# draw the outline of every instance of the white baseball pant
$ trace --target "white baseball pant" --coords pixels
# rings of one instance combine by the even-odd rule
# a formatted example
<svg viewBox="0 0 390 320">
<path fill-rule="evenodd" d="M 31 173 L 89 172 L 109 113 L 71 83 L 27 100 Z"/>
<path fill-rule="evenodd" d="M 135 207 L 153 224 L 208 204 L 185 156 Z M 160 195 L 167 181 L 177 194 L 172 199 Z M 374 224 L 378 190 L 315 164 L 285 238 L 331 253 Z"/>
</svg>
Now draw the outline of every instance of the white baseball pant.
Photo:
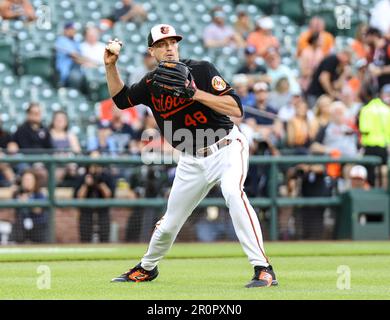
<svg viewBox="0 0 390 320">
<path fill-rule="evenodd" d="M 244 135 L 235 126 L 225 138 L 233 140 L 230 144 L 203 158 L 182 154 L 179 160 L 175 176 L 168 201 L 166 213 L 157 224 L 146 253 L 141 261 L 141 266 L 146 270 L 152 270 L 170 249 L 180 229 L 196 207 L 216 183 L 220 183 L 222 192 L 231 217 L 236 234 L 252 266 L 269 266 L 268 259 L 265 254 L 261 228 L 258 218 L 243 189 L 243 185 L 247 175 L 249 154 L 248 143 Z"/>
</svg>

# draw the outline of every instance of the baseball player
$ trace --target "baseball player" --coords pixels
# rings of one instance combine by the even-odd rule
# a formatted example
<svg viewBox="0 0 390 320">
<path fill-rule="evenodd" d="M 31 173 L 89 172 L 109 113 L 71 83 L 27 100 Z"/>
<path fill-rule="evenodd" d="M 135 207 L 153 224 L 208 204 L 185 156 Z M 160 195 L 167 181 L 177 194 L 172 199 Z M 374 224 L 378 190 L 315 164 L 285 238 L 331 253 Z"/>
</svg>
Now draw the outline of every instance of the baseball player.
<svg viewBox="0 0 390 320">
<path fill-rule="evenodd" d="M 169 250 L 182 226 L 199 203 L 216 183 L 220 184 L 238 238 L 254 269 L 254 277 L 245 287 L 267 287 L 277 284 L 276 276 L 265 253 L 260 225 L 255 212 L 248 200 L 243 188 L 248 168 L 248 143 L 245 137 L 233 123 L 228 116 L 241 117 L 243 113 L 239 97 L 211 63 L 205 61 L 179 60 L 178 42 L 182 39 L 171 25 L 159 24 L 152 28 L 148 37 L 149 53 L 160 63 L 155 70 L 146 74 L 139 82 L 129 87 L 123 83 L 116 66 L 119 54 L 117 39 L 107 45 L 104 57 L 109 92 L 117 107 L 124 109 L 140 104 L 147 105 L 152 111 L 161 132 L 169 143 L 181 152 L 169 198 L 165 214 L 157 224 L 146 253 L 139 264 L 125 273 L 113 279 L 112 282 L 134 282 L 151 281 L 158 276 L 157 265 Z M 200 131 L 207 135 L 199 135 Z"/>
</svg>

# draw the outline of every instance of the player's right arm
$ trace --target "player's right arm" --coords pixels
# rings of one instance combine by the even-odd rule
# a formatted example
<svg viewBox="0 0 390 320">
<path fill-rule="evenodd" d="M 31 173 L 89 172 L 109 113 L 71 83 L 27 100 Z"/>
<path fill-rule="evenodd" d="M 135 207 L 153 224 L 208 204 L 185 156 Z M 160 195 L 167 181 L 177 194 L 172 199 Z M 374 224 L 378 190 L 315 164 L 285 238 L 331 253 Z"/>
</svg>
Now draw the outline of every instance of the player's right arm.
<svg viewBox="0 0 390 320">
<path fill-rule="evenodd" d="M 147 101 L 149 96 L 150 96 L 147 84 L 147 78 L 150 77 L 150 74 L 146 74 L 141 80 L 140 82 L 136 83 L 129 87 L 125 85 L 121 78 L 118 70 L 116 66 L 117 61 L 119 56 L 110 52 L 107 48 L 104 54 L 104 60 L 106 72 L 106 76 L 109 92 L 111 97 L 118 108 L 123 109 L 129 108 L 139 104 L 143 104 L 148 105 Z"/>
<path fill-rule="evenodd" d="M 104 55 L 104 60 L 106 72 L 106 76 L 109 92 L 111 97 L 113 97 L 119 93 L 123 88 L 124 87 L 124 83 L 121 78 L 118 70 L 116 66 L 116 62 L 117 62 L 119 56 L 110 52 L 106 47 Z"/>
</svg>

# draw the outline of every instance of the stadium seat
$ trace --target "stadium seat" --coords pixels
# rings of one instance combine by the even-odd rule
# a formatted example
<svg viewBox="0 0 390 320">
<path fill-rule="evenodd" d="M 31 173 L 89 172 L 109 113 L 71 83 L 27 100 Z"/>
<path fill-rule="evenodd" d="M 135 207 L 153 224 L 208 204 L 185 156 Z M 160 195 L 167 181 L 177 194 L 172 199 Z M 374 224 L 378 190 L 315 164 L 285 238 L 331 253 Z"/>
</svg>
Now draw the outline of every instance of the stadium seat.
<svg viewBox="0 0 390 320">
<path fill-rule="evenodd" d="M 274 13 L 275 13 L 275 9 L 279 4 L 279 0 L 278 1 L 260 0 L 252 0 L 251 3 L 259 7 L 265 14 L 270 15 Z M 282 2 L 284 2 L 283 0 Z"/>
<path fill-rule="evenodd" d="M 10 74 L 5 76 L 0 79 L 0 84 L 1 82 L 2 87 L 7 87 L 18 86 L 17 82 L 17 78 L 14 76 Z"/>
<path fill-rule="evenodd" d="M 296 23 L 301 24 L 303 23 L 305 18 L 303 5 L 302 0 L 291 0 L 287 1 L 281 1 L 280 3 L 279 10 L 279 14 L 287 16 L 291 19 L 295 21 Z"/>
<path fill-rule="evenodd" d="M 316 12 L 316 15 L 321 16 L 322 19 L 324 19 L 326 26 L 326 30 L 333 34 L 333 35 L 337 35 L 338 31 L 335 15 L 333 10 L 324 10 L 326 11 L 322 11 Z"/>
<path fill-rule="evenodd" d="M 50 86 L 49 82 L 46 81 L 46 80 L 39 76 L 33 75 L 24 75 L 20 77 L 20 87 L 23 89 L 29 89 L 32 87 L 39 87 L 40 89 L 41 92 L 43 88 L 49 88 Z"/>
<path fill-rule="evenodd" d="M 0 63 L 0 77 L 2 78 L 8 75 L 11 75 L 12 74 L 12 70 L 9 67 L 9 66 L 3 63 Z"/>
<path fill-rule="evenodd" d="M 33 54 L 29 56 L 24 58 L 23 63 L 24 70 L 24 74 L 34 75 L 39 76 L 47 80 L 50 80 L 53 75 L 53 69 L 52 64 L 53 66 L 52 58 L 49 56 L 44 56 L 41 54 Z"/>
<path fill-rule="evenodd" d="M 9 66 L 13 66 L 15 61 L 14 60 L 13 48 L 12 43 L 8 40 L 0 40 L 0 62 L 5 64 Z"/>
</svg>

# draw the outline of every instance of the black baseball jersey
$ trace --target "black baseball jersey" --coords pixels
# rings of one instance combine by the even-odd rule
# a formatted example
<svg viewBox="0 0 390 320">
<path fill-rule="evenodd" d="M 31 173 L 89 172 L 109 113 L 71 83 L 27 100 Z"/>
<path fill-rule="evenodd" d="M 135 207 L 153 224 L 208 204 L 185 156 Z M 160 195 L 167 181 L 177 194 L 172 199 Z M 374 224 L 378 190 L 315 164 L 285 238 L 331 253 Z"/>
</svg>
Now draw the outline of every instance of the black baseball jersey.
<svg viewBox="0 0 390 320">
<path fill-rule="evenodd" d="M 160 130 L 166 139 L 172 146 L 181 151 L 191 149 L 191 152 L 216 142 L 229 132 L 233 127 L 233 123 L 228 116 L 219 113 L 201 103 L 194 100 L 181 98 L 168 95 L 154 96 L 150 88 L 153 75 L 153 71 L 146 74 L 138 83 L 134 84 L 130 87 L 125 86 L 113 99 L 118 108 L 125 109 L 140 104 L 148 105 L 152 111 Z M 240 99 L 236 94 L 233 89 L 222 77 L 216 69 L 213 64 L 205 61 L 180 60 L 190 68 L 197 88 L 215 95 L 229 95 L 233 97 L 237 103 L 242 113 L 242 107 Z M 227 133 L 214 137 L 212 142 L 205 139 L 194 138 L 187 142 L 180 134 L 180 129 L 188 129 L 191 133 L 192 137 L 196 137 L 197 129 L 210 130 Z M 164 123 L 166 128 L 172 127 L 171 131 L 164 129 Z"/>
</svg>

